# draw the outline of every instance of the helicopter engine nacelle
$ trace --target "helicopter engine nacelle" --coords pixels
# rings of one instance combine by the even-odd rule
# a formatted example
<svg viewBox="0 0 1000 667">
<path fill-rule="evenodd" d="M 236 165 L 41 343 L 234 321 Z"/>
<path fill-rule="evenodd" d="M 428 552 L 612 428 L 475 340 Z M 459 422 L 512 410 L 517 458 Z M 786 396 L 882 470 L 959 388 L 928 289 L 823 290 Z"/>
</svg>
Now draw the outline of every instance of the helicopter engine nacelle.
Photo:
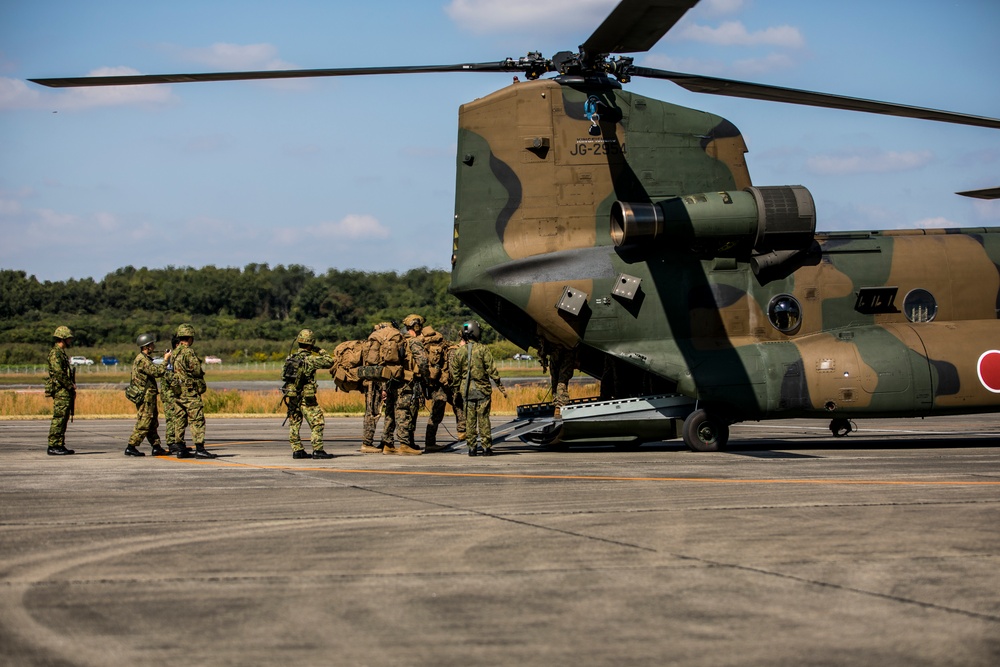
<svg viewBox="0 0 1000 667">
<path fill-rule="evenodd" d="M 753 249 L 755 270 L 779 263 L 811 245 L 815 234 L 815 205 L 811 194 L 804 186 L 775 186 L 771 187 L 752 187 L 736 192 L 722 191 L 680 196 L 649 203 L 632 203 L 616 201 L 611 209 L 611 234 L 616 246 L 624 248 L 660 248 L 667 244 L 688 243 L 695 245 L 708 245 L 727 250 L 737 246 L 749 247 Z"/>
</svg>

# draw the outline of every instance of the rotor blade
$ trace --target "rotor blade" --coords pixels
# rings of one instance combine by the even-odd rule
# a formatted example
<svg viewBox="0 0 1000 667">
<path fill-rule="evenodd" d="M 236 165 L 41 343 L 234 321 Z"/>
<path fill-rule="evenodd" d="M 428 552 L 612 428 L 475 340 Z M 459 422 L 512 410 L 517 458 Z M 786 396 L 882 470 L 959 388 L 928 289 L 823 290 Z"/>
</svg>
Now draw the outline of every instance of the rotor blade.
<svg viewBox="0 0 1000 667">
<path fill-rule="evenodd" d="M 956 194 L 969 197 L 989 200 L 1000 199 L 1000 187 L 994 187 L 978 190 L 958 192 Z"/>
<path fill-rule="evenodd" d="M 600 54 L 644 52 L 653 47 L 681 18 L 690 8 L 697 4 L 698 0 L 622 0 L 611 13 L 580 48 L 586 53 L 595 56 Z"/>
<path fill-rule="evenodd" d="M 631 73 L 636 76 L 669 80 L 693 92 L 704 93 L 820 107 L 881 114 L 1000 129 L 1000 119 L 918 107 L 899 104 L 775 86 L 639 67 L 634 67 Z"/>
<path fill-rule="evenodd" d="M 51 78 L 29 79 L 30 81 L 49 87 L 86 87 L 220 81 L 279 79 L 370 75 L 473 71 L 500 72 L 515 71 L 516 67 L 508 66 L 508 62 L 492 62 L 445 65 L 353 68 L 230 72 L 185 74 L 145 75 L 100 76 L 67 78 Z"/>
</svg>

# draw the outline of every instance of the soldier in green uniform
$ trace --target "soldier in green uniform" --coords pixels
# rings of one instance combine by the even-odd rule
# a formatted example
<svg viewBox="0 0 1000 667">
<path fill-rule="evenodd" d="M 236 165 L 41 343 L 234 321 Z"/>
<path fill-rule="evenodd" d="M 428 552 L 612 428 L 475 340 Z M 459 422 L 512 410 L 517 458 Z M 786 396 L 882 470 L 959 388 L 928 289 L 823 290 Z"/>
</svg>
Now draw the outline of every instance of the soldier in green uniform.
<svg viewBox="0 0 1000 667">
<path fill-rule="evenodd" d="M 478 321 L 470 321 L 463 324 L 462 337 L 466 344 L 454 353 L 452 359 L 452 382 L 454 390 L 462 397 L 466 418 L 466 440 L 469 456 L 493 456 L 490 416 L 492 388 L 491 379 L 506 398 L 506 391 L 502 384 L 491 353 L 488 348 L 479 342 L 480 328 Z M 483 450 L 479 451 L 480 442 Z"/>
<path fill-rule="evenodd" d="M 66 349 L 71 346 L 73 338 L 72 330 L 65 326 L 58 326 L 54 333 L 54 345 L 48 356 L 48 379 L 45 386 L 45 395 L 53 398 L 53 412 L 48 439 L 47 455 L 72 455 L 74 451 L 65 447 L 65 434 L 68 423 L 73 413 L 76 393 L 75 371 L 70 364 Z"/>
<path fill-rule="evenodd" d="M 177 415 L 175 385 L 175 375 L 173 371 L 173 360 L 170 358 L 178 344 L 178 340 L 175 334 L 171 339 L 170 347 L 164 355 L 164 372 L 160 385 L 160 396 L 163 407 L 165 430 L 164 436 L 169 454 L 176 454 L 178 450 L 178 439 L 175 433 L 175 428 Z"/>
<path fill-rule="evenodd" d="M 550 376 L 550 388 L 555 406 L 555 416 L 560 417 L 561 407 L 565 406 L 570 400 L 568 386 L 573 376 L 576 365 L 576 350 L 553 342 L 539 334 L 539 342 L 538 346 L 539 358 L 543 371 L 548 371 Z"/>
<path fill-rule="evenodd" d="M 423 324 L 423 317 L 412 313 L 403 320 L 404 341 L 403 378 L 396 389 L 395 414 L 396 420 L 395 445 L 393 453 L 404 455 L 421 455 L 423 451 L 415 446 L 414 436 L 419 409 L 424 402 L 424 381 L 428 376 L 428 368 L 427 357 L 420 338 L 416 334 L 416 327 Z M 384 447 L 383 454 L 389 451 Z"/>
<path fill-rule="evenodd" d="M 154 364 L 151 356 L 156 340 L 155 334 L 146 333 L 137 337 L 136 344 L 141 348 L 132 365 L 130 385 L 142 393 L 137 403 L 137 420 L 124 453 L 127 456 L 141 457 L 146 455 L 136 448 L 146 438 L 152 446 L 152 456 L 165 456 L 168 452 L 162 448 L 158 432 L 159 424 L 157 402 L 158 393 L 156 378 L 163 377 L 171 352 L 167 352 L 161 365 Z"/>
<path fill-rule="evenodd" d="M 365 411 L 363 421 L 362 441 L 360 451 L 364 453 L 382 453 L 387 440 L 391 444 L 392 434 L 395 429 L 395 415 L 386 411 L 380 442 L 376 445 L 374 441 L 378 422 L 382 415 L 384 403 L 387 393 L 383 382 L 375 380 L 365 380 Z M 392 322 L 380 322 L 373 326 L 373 332 L 389 327 L 397 328 Z"/>
<path fill-rule="evenodd" d="M 298 368 L 296 379 L 291 386 L 287 385 L 282 389 L 288 402 L 289 436 L 293 459 L 313 458 L 318 459 L 330 459 L 334 456 L 325 451 L 323 445 L 323 435 L 325 424 L 325 417 L 317 399 L 317 384 L 314 376 L 318 370 L 333 367 L 334 358 L 323 349 L 317 347 L 314 332 L 304 328 L 295 339 L 300 349 L 288 357 Z M 310 428 L 311 453 L 304 451 L 299 433 L 304 416 Z"/>
<path fill-rule="evenodd" d="M 450 380 L 450 356 L 454 345 L 445 339 L 443 335 L 425 322 L 417 326 L 416 334 L 420 337 L 428 359 L 428 374 L 425 383 L 430 404 L 428 421 L 426 427 L 424 449 L 425 453 L 437 452 L 446 449 L 450 444 L 437 445 L 437 434 L 440 423 L 443 421 L 447 405 L 451 403 L 456 416 L 458 440 L 465 440 L 465 421 L 464 414 L 459 407 L 455 407 Z"/>
<path fill-rule="evenodd" d="M 207 388 L 201 363 L 192 347 L 195 331 L 192 325 L 185 323 L 179 326 L 176 333 L 179 342 L 172 359 L 176 385 L 180 385 L 176 400 L 177 415 L 175 425 L 175 436 L 177 443 L 177 458 L 190 458 L 190 452 L 185 443 L 185 430 L 190 423 L 193 440 L 196 448 L 195 455 L 200 458 L 216 458 L 216 455 L 208 451 L 204 445 L 206 429 L 202 396 Z"/>
</svg>

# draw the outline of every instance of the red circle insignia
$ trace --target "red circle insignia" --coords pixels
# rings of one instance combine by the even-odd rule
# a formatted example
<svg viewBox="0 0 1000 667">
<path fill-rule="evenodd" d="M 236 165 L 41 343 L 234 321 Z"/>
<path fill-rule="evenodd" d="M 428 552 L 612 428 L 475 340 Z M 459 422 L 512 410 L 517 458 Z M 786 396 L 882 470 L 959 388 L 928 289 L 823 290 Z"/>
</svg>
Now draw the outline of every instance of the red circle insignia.
<svg viewBox="0 0 1000 667">
<path fill-rule="evenodd" d="M 978 362 L 978 372 L 979 378 L 984 387 L 990 391 L 996 393 L 1000 393 L 1000 351 L 996 350 L 990 350 L 981 355 Z"/>
</svg>

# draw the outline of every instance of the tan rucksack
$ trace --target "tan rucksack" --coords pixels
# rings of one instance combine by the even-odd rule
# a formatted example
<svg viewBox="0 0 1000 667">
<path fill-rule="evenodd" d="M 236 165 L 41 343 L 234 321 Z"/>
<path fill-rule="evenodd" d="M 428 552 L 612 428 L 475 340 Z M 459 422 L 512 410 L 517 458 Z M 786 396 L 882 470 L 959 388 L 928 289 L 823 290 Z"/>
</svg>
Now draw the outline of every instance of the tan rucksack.
<svg viewBox="0 0 1000 667">
<path fill-rule="evenodd" d="M 363 379 L 380 379 L 384 380 L 397 379 L 402 376 L 402 360 L 405 354 L 402 348 L 404 342 L 401 332 L 396 328 L 390 325 L 384 325 L 371 333 L 363 346 L 363 366 L 358 375 Z"/>
<path fill-rule="evenodd" d="M 447 349 L 448 343 L 442 334 L 433 329 L 428 325 L 425 324 L 421 332 L 422 341 L 428 361 L 428 371 L 431 381 L 443 383 L 442 375 L 446 374 L 447 368 Z"/>
<path fill-rule="evenodd" d="M 358 370 L 363 364 L 363 348 L 365 341 L 357 340 L 351 340 L 340 343 L 333 351 L 334 363 L 330 370 L 336 387 L 344 392 L 363 391 L 362 382 L 358 375 Z"/>
</svg>

